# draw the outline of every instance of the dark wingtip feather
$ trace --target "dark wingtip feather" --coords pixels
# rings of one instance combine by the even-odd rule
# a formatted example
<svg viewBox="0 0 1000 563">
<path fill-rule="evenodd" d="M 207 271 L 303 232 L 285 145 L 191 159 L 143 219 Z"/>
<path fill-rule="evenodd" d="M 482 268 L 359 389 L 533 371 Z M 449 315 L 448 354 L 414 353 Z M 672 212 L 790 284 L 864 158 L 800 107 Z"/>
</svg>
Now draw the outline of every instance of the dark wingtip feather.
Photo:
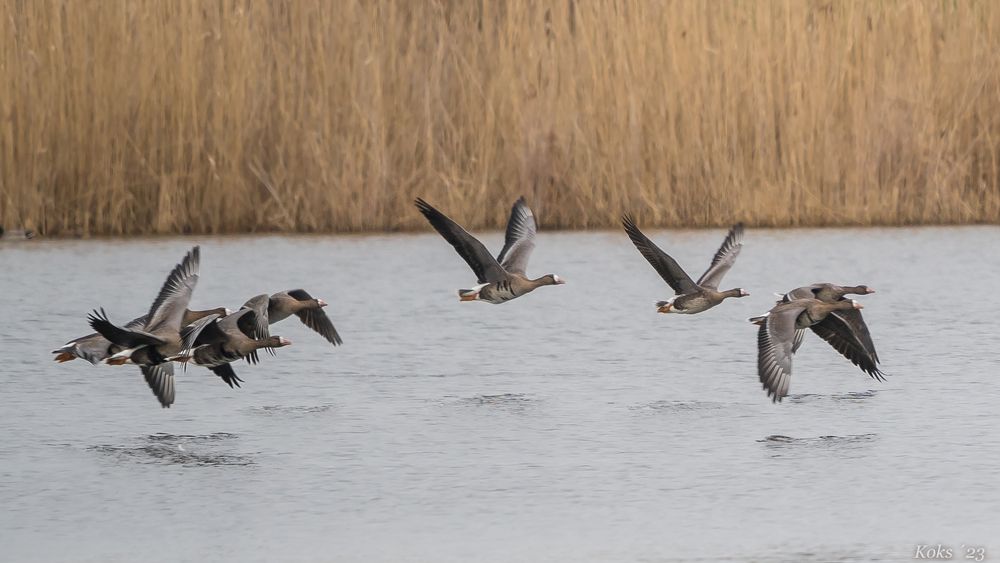
<svg viewBox="0 0 1000 563">
<path fill-rule="evenodd" d="M 87 316 L 88 323 L 94 330 L 100 332 L 100 328 L 97 327 L 110 322 L 103 308 L 95 309 Z"/>
<path fill-rule="evenodd" d="M 745 232 L 744 224 L 741 221 L 731 227 L 730 231 L 733 235 L 735 243 L 742 244 Z"/>
<path fill-rule="evenodd" d="M 435 209 L 423 199 L 418 197 L 414 201 L 415 206 L 425 215 Z"/>
</svg>

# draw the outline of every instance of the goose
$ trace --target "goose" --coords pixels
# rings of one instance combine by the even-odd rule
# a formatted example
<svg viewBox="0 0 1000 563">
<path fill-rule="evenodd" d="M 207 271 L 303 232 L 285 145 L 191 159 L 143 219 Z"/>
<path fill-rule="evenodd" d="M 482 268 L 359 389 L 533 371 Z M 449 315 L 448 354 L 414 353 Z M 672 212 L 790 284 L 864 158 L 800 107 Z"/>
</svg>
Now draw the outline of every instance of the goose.
<svg viewBox="0 0 1000 563">
<path fill-rule="evenodd" d="M 62 363 L 79 358 L 90 362 L 95 365 L 109 357 L 121 351 L 121 348 L 115 345 L 98 333 L 93 333 L 69 341 L 58 349 L 52 351 L 55 356 L 54 361 Z M 233 312 L 227 308 L 222 307 L 213 309 L 197 311 L 186 310 L 182 322 L 185 327 L 211 314 L 218 314 L 221 318 Z M 145 323 L 147 316 L 143 315 L 123 325 L 127 329 L 140 329 Z"/>
<path fill-rule="evenodd" d="M 797 288 L 790 291 L 782 296 L 782 300 L 787 301 L 798 298 L 813 298 L 829 302 L 837 301 L 843 299 L 847 294 L 863 295 L 872 294 L 876 291 L 866 285 L 848 286 L 841 286 L 830 283 L 816 283 L 811 285 Z"/>
<path fill-rule="evenodd" d="M 814 331 L 858 367 L 877 380 L 884 381 L 884 374 L 876 366 L 880 362 L 868 328 L 859 310 L 834 311 L 821 323 L 811 327 Z M 781 296 L 781 301 L 786 302 L 802 298 L 813 298 L 830 303 L 843 300 L 847 294 L 865 295 L 875 293 L 875 290 L 865 285 L 849 286 L 841 286 L 829 283 L 818 283 L 793 289 Z M 792 352 L 797 351 L 804 337 L 804 328 L 796 331 Z"/>
<path fill-rule="evenodd" d="M 708 310 L 730 297 L 744 297 L 750 294 L 741 288 L 719 291 L 718 286 L 724 276 L 732 267 L 742 247 L 744 231 L 742 223 L 733 226 L 713 258 L 710 266 L 695 283 L 674 259 L 663 251 L 641 232 L 630 215 L 626 214 L 622 217 L 623 228 L 638 250 L 676 293 L 674 297 L 666 301 L 657 302 L 657 312 L 664 313 L 696 314 Z"/>
<path fill-rule="evenodd" d="M 522 196 L 513 204 L 505 235 L 505 245 L 495 260 L 484 245 L 455 222 L 420 198 L 415 200 L 415 205 L 435 230 L 450 243 L 476 274 L 478 284 L 472 288 L 458 290 L 460 301 L 482 301 L 494 304 L 501 304 L 526 294 L 541 286 L 565 284 L 565 280 L 554 274 L 548 274 L 536 279 L 526 277 L 526 266 L 535 244 L 534 240 L 537 228 L 533 214 Z"/>
<path fill-rule="evenodd" d="M 198 279 L 200 251 L 196 245 L 171 272 L 154 301 L 143 325 L 135 328 L 122 328 L 111 323 L 103 309 L 93 311 L 88 318 L 93 329 L 123 350 L 105 359 L 105 363 L 116 365 L 127 363 L 138 364 L 148 385 L 164 408 L 170 407 L 175 398 L 173 365 L 168 362 L 167 358 L 191 347 L 200 331 L 208 324 L 215 321 L 219 316 L 211 314 L 185 327 L 182 326 L 183 317 Z"/>
<path fill-rule="evenodd" d="M 189 363 L 208 368 L 231 387 L 239 387 L 243 380 L 237 376 L 230 363 L 245 358 L 256 364 L 256 351 L 261 348 L 276 348 L 291 345 L 291 341 L 279 336 L 267 336 L 269 295 L 263 294 L 249 300 L 247 304 L 237 312 L 222 318 L 218 318 L 204 327 L 194 342 L 194 348 L 172 357 L 168 360 Z"/>
<path fill-rule="evenodd" d="M 253 308 L 258 311 L 260 318 L 266 319 L 262 327 L 255 335 L 257 339 L 266 339 L 270 336 L 267 326 L 281 321 L 294 314 L 298 317 L 303 324 L 322 336 L 335 347 L 343 342 L 332 322 L 322 309 L 328 305 L 324 300 L 312 297 L 309 293 L 302 289 L 293 289 L 276 293 L 269 296 L 265 294 L 266 300 L 261 301 L 259 296 L 250 299 L 242 306 Z M 255 350 L 248 354 L 246 359 L 251 363 L 257 363 L 258 359 L 257 351 Z M 273 347 L 264 347 L 270 355 L 274 355 Z M 262 306 L 264 311 L 259 311 Z"/>
<path fill-rule="evenodd" d="M 342 344 L 343 341 L 329 318 L 322 309 L 328 305 L 324 300 L 313 297 L 303 289 L 292 289 L 286 291 L 273 294 L 266 301 L 267 324 L 274 324 L 294 315 L 306 326 L 322 336 L 334 346 Z M 244 306 L 252 305 L 252 301 L 261 297 L 259 296 L 247 302 Z"/>
<path fill-rule="evenodd" d="M 759 325 L 758 334 L 758 375 L 763 387 L 773 402 L 779 402 L 787 395 L 792 371 L 793 342 L 796 330 L 815 327 L 835 311 L 861 310 L 863 306 L 858 302 L 853 300 L 826 302 L 811 297 L 776 303 L 769 312 L 761 316 L 750 318 L 751 322 Z M 821 331 L 815 331 L 822 336 Z"/>
</svg>

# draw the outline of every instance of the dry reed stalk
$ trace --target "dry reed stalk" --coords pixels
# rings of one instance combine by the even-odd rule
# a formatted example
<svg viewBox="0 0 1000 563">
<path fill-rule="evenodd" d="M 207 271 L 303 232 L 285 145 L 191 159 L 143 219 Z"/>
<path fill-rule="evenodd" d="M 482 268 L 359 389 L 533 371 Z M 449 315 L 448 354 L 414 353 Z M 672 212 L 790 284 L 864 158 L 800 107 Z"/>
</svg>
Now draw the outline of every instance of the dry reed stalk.
<svg viewBox="0 0 1000 563">
<path fill-rule="evenodd" d="M 966 223 L 1000 221 L 1000 4 L 994 2 L 742 1 L 738 2 L 557 0 L 547 2 L 429 1 L 64 0 L 0 1 L 0 224 L 34 228 L 50 235 L 202 232 L 387 230 L 427 228 L 410 203 L 419 194 L 476 229 L 501 227 L 507 206 L 518 194 L 527 194 L 546 228 L 614 227 L 623 210 L 632 210 L 646 226 L 721 226 L 737 220 L 764 226 Z"/>
</svg>

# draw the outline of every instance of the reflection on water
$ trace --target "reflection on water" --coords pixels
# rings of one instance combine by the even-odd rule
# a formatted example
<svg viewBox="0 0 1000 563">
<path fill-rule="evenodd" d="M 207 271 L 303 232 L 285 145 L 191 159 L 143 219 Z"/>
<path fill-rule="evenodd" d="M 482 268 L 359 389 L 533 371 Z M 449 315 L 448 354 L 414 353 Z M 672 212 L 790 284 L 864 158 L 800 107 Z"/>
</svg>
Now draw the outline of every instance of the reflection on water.
<svg viewBox="0 0 1000 563">
<path fill-rule="evenodd" d="M 861 391 L 844 393 L 824 394 L 813 394 L 809 393 L 797 394 L 789 394 L 785 400 L 794 403 L 802 403 L 818 401 L 851 402 L 860 402 L 874 397 L 878 394 L 878 390 Z"/>
<path fill-rule="evenodd" d="M 187 466 L 245 466 L 254 464 L 252 457 L 242 454 L 225 453 L 215 450 L 224 449 L 217 443 L 234 440 L 238 437 L 232 433 L 217 432 L 206 435 L 176 435 L 161 433 L 145 436 L 135 444 L 123 445 L 102 445 L 92 446 L 87 449 L 119 460 L 140 463 L 158 463 Z"/>
<path fill-rule="evenodd" d="M 286 406 L 280 405 L 268 405 L 251 407 L 246 410 L 252 414 L 272 416 L 294 416 L 315 414 L 327 412 L 334 408 L 334 404 L 323 404 L 321 405 L 313 405 L 309 406 L 301 405 L 290 405 Z"/>
<path fill-rule="evenodd" d="M 645 411 L 657 413 L 692 412 L 710 411 L 733 407 L 735 405 L 728 405 L 720 402 L 700 401 L 677 401 L 661 400 L 644 404 L 634 405 L 629 407 L 630 409 L 641 412 Z"/>
<path fill-rule="evenodd" d="M 836 436 L 831 435 L 808 438 L 797 438 L 781 435 L 772 435 L 758 441 L 771 445 L 779 446 L 786 445 L 809 447 L 815 446 L 826 447 L 835 447 L 841 445 L 864 443 L 874 440 L 877 436 L 876 434 L 862 434 L 858 435 Z"/>
<path fill-rule="evenodd" d="M 475 281 L 467 266 L 437 234 L 333 237 L 195 237 L 118 241 L 45 241 L 0 248 L 0 395 L 0 541 L 5 561 L 487 561 L 907 561 L 918 542 L 986 545 L 993 554 L 1000 507 L 997 365 L 1000 324 L 987 311 L 1000 311 L 1000 291 L 937 304 L 932 297 L 961 279 L 983 288 L 1000 287 L 1000 265 L 982 258 L 1000 239 L 1000 229 L 752 230 L 728 281 L 752 293 L 696 316 L 656 314 L 653 303 L 672 294 L 622 233 L 540 233 L 532 262 L 571 280 L 500 306 L 458 302 L 454 291 Z M 174 407 L 161 410 L 136 368 L 53 363 L 48 352 L 73 337 L 89 333 L 86 312 L 102 305 L 117 319 L 144 313 L 168 270 L 194 244 L 202 244 L 202 268 L 192 307 L 238 306 L 253 295 L 300 287 L 323 299 L 346 344 L 335 348 L 291 318 L 271 328 L 295 343 L 256 365 L 238 364 L 244 387 L 232 390 L 206 369 L 178 370 Z M 756 329 L 745 320 L 770 308 L 774 292 L 818 281 L 871 284 L 879 293 L 859 298 L 889 381 L 875 382 L 810 334 L 796 356 L 788 400 L 772 405 L 760 387 L 756 371 Z M 718 230 L 649 233 L 683 265 L 700 272 L 719 244 Z M 502 233 L 486 233 L 487 246 L 500 248 Z"/>
</svg>

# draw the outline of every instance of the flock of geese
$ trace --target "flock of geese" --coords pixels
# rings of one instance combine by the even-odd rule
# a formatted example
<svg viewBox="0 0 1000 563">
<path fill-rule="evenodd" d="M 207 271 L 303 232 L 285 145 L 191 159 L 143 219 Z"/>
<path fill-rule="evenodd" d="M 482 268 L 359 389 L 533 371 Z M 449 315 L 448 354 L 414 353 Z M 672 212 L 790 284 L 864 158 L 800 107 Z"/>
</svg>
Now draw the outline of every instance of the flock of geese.
<svg viewBox="0 0 1000 563">
<path fill-rule="evenodd" d="M 292 344 L 288 339 L 270 334 L 269 326 L 294 315 L 334 346 L 343 342 L 323 308 L 328 304 L 301 289 L 255 296 L 234 312 L 224 308 L 196 311 L 187 309 L 199 275 L 199 250 L 197 245 L 173 268 L 147 313 L 121 326 L 112 323 L 103 309 L 93 311 L 87 318 L 95 333 L 72 340 L 53 352 L 58 363 L 80 358 L 95 364 L 136 364 L 162 407 L 172 406 L 175 398 L 174 363 L 191 364 L 208 368 L 232 388 L 243 382 L 231 365 L 241 358 L 256 365 L 260 349 L 273 355 L 275 349 Z M 872 338 L 860 312 L 862 304 L 845 296 L 875 293 L 866 285 L 850 286 L 819 283 L 787 291 L 767 313 L 748 320 L 758 326 L 758 376 L 765 392 L 776 403 L 788 395 L 793 356 L 802 343 L 808 328 L 872 378 L 884 381 Z M 460 301 L 483 301 L 500 305 L 541 287 L 566 283 L 558 275 L 549 274 L 533 279 L 526 275 L 527 263 L 534 247 L 537 226 L 532 212 L 522 196 L 514 203 L 506 229 L 504 246 L 496 258 L 460 225 L 420 198 L 415 201 L 416 207 L 443 238 L 451 244 L 476 275 L 477 286 L 458 290 Z M 700 314 L 727 300 L 750 295 L 741 288 L 719 291 L 720 282 L 733 266 L 743 245 L 744 229 L 740 223 L 732 227 L 703 275 L 695 282 L 677 262 L 642 233 L 630 215 L 622 217 L 623 228 L 640 253 L 674 291 L 676 296 L 656 304 L 659 313 Z"/>
</svg>

